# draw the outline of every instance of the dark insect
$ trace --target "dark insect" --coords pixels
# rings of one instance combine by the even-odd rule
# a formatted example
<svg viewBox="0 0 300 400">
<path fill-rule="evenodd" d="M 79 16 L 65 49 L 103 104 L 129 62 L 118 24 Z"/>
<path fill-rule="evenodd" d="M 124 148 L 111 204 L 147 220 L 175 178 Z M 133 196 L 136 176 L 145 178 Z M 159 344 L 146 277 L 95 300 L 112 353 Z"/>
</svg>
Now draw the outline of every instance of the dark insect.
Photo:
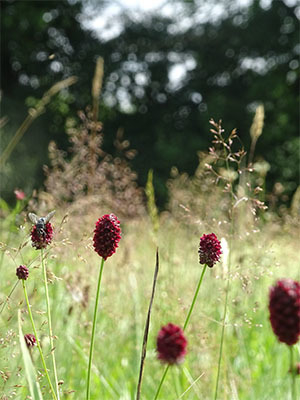
<svg viewBox="0 0 300 400">
<path fill-rule="evenodd" d="M 45 225 L 48 223 L 55 213 L 55 210 L 52 210 L 47 216 L 43 217 L 39 217 L 35 214 L 33 213 L 29 213 L 28 215 L 30 219 L 36 227 L 37 232 L 39 236 L 44 238 L 46 236 Z"/>
</svg>

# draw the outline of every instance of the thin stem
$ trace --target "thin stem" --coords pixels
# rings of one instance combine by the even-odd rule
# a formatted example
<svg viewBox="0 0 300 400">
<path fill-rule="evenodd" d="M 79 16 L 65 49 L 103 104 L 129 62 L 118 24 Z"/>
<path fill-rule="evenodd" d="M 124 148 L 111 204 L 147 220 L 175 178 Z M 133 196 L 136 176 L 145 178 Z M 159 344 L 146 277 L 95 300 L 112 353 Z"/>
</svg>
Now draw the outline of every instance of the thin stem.
<svg viewBox="0 0 300 400">
<path fill-rule="evenodd" d="M 97 317 L 97 312 L 99 299 L 100 287 L 103 269 L 104 263 L 104 258 L 102 258 L 99 275 L 97 288 L 95 306 L 94 311 L 93 322 L 92 333 L 90 347 L 89 360 L 88 367 L 87 386 L 86 399 L 89 400 L 90 398 L 90 387 L 91 371 L 93 352 L 94 346 L 95 332 Z"/>
<path fill-rule="evenodd" d="M 53 334 L 52 328 L 51 313 L 49 297 L 47 279 L 47 274 L 44 259 L 43 249 L 41 249 L 41 253 L 42 265 L 43 274 L 45 290 L 46 299 L 47 311 L 48 326 L 51 351 L 54 375 L 56 391 L 57 393 L 57 399 L 59 400 L 60 399 L 58 382 L 56 365 L 54 349 Z"/>
<path fill-rule="evenodd" d="M 230 234 L 229 253 L 228 264 L 227 281 L 225 298 L 224 313 L 223 312 L 222 328 L 220 346 L 218 361 L 217 377 L 216 382 L 214 400 L 216 400 L 217 399 L 220 374 L 222 355 L 223 347 L 225 332 L 225 324 L 227 312 L 228 301 L 229 287 L 230 289 L 229 282 L 230 275 L 231 257 L 232 248 L 233 226 L 233 215 L 231 215 L 231 223 Z"/>
<path fill-rule="evenodd" d="M 292 400 L 296 400 L 296 392 L 295 377 L 295 373 L 294 369 L 295 369 L 294 363 L 294 359 L 293 348 L 295 346 L 289 346 L 290 352 L 290 364 L 291 382 L 291 396 Z"/>
<path fill-rule="evenodd" d="M 164 381 L 170 366 L 169 364 L 166 368 L 164 373 L 162 377 L 156 393 L 154 400 L 157 400 L 159 394 L 163 383 Z"/>
<path fill-rule="evenodd" d="M 194 306 L 196 302 L 197 297 L 201 286 L 205 271 L 206 271 L 207 265 L 205 264 L 202 271 L 197 287 L 195 292 L 194 297 L 187 316 L 184 324 L 183 331 L 185 330 L 189 322 Z M 161 388 L 166 376 L 170 365 L 169 364 L 166 368 L 164 373 L 162 377 L 158 388 L 154 399 L 155 400 L 157 399 Z"/>
<path fill-rule="evenodd" d="M 24 293 L 29 315 L 33 330 L 36 340 L 37 345 L 40 355 L 46 376 L 54 399 L 57 400 L 57 398 L 48 373 L 45 361 L 43 354 L 38 337 L 33 318 L 30 306 L 24 279 L 22 282 Z"/>
<path fill-rule="evenodd" d="M 196 291 L 194 295 L 194 297 L 191 305 L 190 308 L 189 312 L 186 318 L 186 320 L 184 324 L 183 330 L 185 330 L 187 326 L 189 321 L 195 304 L 200 288 L 203 278 L 205 272 L 207 267 L 207 265 L 205 264 L 200 277 Z"/>
</svg>

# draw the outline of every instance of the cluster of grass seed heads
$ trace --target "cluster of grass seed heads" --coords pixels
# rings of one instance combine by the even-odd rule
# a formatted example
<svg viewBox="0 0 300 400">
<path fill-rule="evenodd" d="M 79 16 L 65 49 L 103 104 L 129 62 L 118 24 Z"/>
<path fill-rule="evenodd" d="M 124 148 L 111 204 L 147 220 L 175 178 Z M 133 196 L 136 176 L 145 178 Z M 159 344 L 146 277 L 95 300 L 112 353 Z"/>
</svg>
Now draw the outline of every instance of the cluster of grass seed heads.
<svg viewBox="0 0 300 400">
<path fill-rule="evenodd" d="M 106 214 L 101 217 L 96 223 L 94 234 L 93 243 L 95 251 L 105 260 L 116 252 L 121 236 L 120 222 L 114 214 Z"/>
<path fill-rule="evenodd" d="M 209 234 L 204 234 L 200 239 L 200 243 L 198 252 L 199 254 L 199 260 L 200 264 L 205 264 L 209 267 L 212 268 L 216 262 L 218 262 L 222 253 L 221 247 L 221 243 L 217 238 L 217 236 L 213 233 Z"/>
<path fill-rule="evenodd" d="M 40 234 L 37 229 L 36 225 L 34 225 L 31 232 L 31 236 L 32 246 L 36 248 L 37 250 L 45 248 L 51 243 L 53 236 L 53 228 L 50 222 L 48 222 L 45 226 L 43 234 Z"/>
<path fill-rule="evenodd" d="M 29 349 L 37 345 L 36 337 L 32 334 L 25 334 L 24 337 L 25 342 L 27 346 L 28 349 L 29 347 Z"/>
<path fill-rule="evenodd" d="M 19 280 L 27 280 L 27 279 L 29 275 L 29 270 L 26 266 L 22 265 L 20 265 L 16 270 L 16 276 L 17 276 Z"/>
<path fill-rule="evenodd" d="M 278 337 L 279 341 L 285 343 L 290 346 L 295 344 L 299 340 L 300 332 L 300 283 L 291 279 L 283 279 L 278 281 L 270 290 L 269 297 L 269 301 L 270 321 L 274 334 Z"/>
<path fill-rule="evenodd" d="M 184 335 L 183 331 L 179 326 L 169 323 L 161 328 L 158 334 L 157 339 L 157 355 L 159 360 L 170 365 L 177 364 L 183 361 L 184 357 L 186 353 L 187 341 Z"/>
</svg>

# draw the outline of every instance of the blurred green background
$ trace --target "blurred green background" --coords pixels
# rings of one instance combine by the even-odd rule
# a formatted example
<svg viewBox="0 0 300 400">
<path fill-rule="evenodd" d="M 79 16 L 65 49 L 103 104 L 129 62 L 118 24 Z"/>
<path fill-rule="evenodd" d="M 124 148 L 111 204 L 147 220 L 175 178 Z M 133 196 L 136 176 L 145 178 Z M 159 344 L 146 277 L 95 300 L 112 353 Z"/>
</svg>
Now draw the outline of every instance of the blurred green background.
<svg viewBox="0 0 300 400">
<path fill-rule="evenodd" d="M 153 169 L 158 204 L 162 208 L 167 200 L 166 184 L 172 166 L 177 166 L 179 171 L 193 174 L 198 164 L 197 151 L 207 148 L 211 140 L 208 118 L 221 119 L 227 132 L 236 127 L 246 149 L 250 141 L 249 130 L 256 107 L 262 102 L 265 108 L 265 122 L 263 134 L 258 141 L 255 160 L 265 160 L 270 164 L 266 184 L 268 196 L 277 191 L 279 203 L 288 205 L 299 181 L 298 91 L 299 85 L 299 59 L 300 47 L 297 27 L 300 11 L 296 1 L 229 0 L 154 2 L 153 8 L 128 1 L 23 1 L 3 0 L 1 6 L 1 153 L 31 109 L 54 83 L 73 75 L 78 77 L 77 83 L 63 90 L 51 100 L 44 113 L 32 124 L 1 170 L 1 195 L 6 201 L 14 202 L 14 188 L 20 188 L 30 195 L 31 191 L 42 187 L 44 178 L 43 165 L 48 163 L 48 143 L 54 139 L 60 148 L 68 152 L 68 138 L 65 132 L 66 120 L 91 103 L 91 89 L 96 60 L 99 55 L 104 58 L 104 78 L 98 117 L 104 124 L 104 150 L 115 155 L 114 143 L 117 130 L 123 128 L 125 137 L 138 152 L 131 165 L 138 172 L 139 184 L 145 186 L 148 170 Z"/>
</svg>

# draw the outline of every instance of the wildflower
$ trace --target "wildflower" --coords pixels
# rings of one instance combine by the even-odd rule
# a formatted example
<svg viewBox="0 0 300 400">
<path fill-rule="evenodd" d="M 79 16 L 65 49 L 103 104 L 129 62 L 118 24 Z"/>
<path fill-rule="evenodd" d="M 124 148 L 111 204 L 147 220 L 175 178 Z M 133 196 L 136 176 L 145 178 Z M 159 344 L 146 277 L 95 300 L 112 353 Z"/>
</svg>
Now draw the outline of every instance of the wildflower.
<svg viewBox="0 0 300 400">
<path fill-rule="evenodd" d="M 96 223 L 96 227 L 94 231 L 94 239 L 93 237 L 95 251 L 105 260 L 109 257 L 115 253 L 116 249 L 121 238 L 120 222 L 114 214 L 106 214 L 100 218 Z"/>
<path fill-rule="evenodd" d="M 23 265 L 20 265 L 16 270 L 16 274 L 18 278 L 18 279 L 23 280 L 27 280 L 27 279 L 29 275 L 29 271 L 27 267 Z"/>
<path fill-rule="evenodd" d="M 38 232 L 36 225 L 33 226 L 31 233 L 32 246 L 38 249 L 46 248 L 51 242 L 53 237 L 53 228 L 50 222 L 49 222 L 45 224 L 45 225 L 42 232 Z"/>
<path fill-rule="evenodd" d="M 29 348 L 33 347 L 37 345 L 35 336 L 32 334 L 25 334 L 24 337 L 25 342 L 28 348 Z"/>
<path fill-rule="evenodd" d="M 186 353 L 187 340 L 186 339 L 181 328 L 171 323 L 170 323 L 160 329 L 157 338 L 157 347 L 158 359 L 170 365 L 175 364 L 182 362 Z"/>
<path fill-rule="evenodd" d="M 15 189 L 14 192 L 15 196 L 17 200 L 22 200 L 24 199 L 26 195 L 25 194 L 22 190 Z"/>
<path fill-rule="evenodd" d="M 205 264 L 209 267 L 212 268 L 216 262 L 218 262 L 222 253 L 220 240 L 219 241 L 214 233 L 210 233 L 212 234 L 204 234 L 200 239 L 200 243 L 198 252 L 199 254 L 200 259 L 199 260 L 200 264 Z"/>
<path fill-rule="evenodd" d="M 277 282 L 275 286 L 271 287 L 269 295 L 269 302 L 270 320 L 273 331 L 280 341 L 290 346 L 294 344 L 298 341 L 300 334 L 300 283 L 291 279 L 282 279 Z"/>
</svg>

